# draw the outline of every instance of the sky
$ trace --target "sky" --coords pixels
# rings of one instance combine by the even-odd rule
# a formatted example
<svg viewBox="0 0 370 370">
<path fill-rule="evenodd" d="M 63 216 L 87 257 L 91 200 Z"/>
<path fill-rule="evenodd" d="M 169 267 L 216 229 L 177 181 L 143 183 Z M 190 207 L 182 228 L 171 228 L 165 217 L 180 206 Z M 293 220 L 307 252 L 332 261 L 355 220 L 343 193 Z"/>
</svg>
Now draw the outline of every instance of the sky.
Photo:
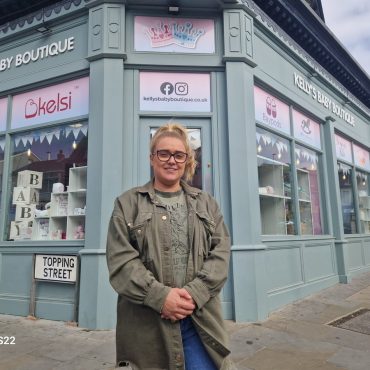
<svg viewBox="0 0 370 370">
<path fill-rule="evenodd" d="M 326 24 L 334 34 L 366 72 L 370 77 L 370 0 L 321 0 Z"/>
</svg>

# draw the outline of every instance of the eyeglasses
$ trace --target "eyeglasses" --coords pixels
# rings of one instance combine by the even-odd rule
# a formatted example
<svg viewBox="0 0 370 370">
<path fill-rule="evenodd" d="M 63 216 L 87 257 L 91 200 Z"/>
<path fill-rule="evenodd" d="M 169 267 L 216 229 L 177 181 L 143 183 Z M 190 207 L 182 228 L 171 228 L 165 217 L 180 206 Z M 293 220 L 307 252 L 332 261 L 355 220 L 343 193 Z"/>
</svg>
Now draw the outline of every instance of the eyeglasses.
<svg viewBox="0 0 370 370">
<path fill-rule="evenodd" d="M 169 161 L 171 157 L 173 157 L 176 163 L 185 163 L 188 157 L 188 154 L 183 152 L 179 152 L 171 153 L 170 151 L 166 150 L 159 150 L 152 154 L 154 155 L 156 154 L 158 158 L 161 162 L 165 162 Z"/>
</svg>

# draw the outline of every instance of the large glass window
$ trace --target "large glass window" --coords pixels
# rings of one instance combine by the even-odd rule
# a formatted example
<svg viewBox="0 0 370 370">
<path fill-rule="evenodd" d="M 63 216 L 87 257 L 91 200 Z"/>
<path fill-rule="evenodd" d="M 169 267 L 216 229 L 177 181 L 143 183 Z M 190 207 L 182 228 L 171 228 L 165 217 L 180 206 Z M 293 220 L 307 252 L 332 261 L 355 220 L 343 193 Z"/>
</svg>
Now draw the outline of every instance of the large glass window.
<svg viewBox="0 0 370 370">
<path fill-rule="evenodd" d="M 318 155 L 313 151 L 299 145 L 295 146 L 296 163 L 297 175 L 298 195 L 301 234 L 306 235 L 318 235 L 322 234 L 322 228 L 320 208 L 320 190 L 319 186 Z"/>
<path fill-rule="evenodd" d="M 294 234 L 296 230 L 294 222 L 292 199 L 291 163 L 290 148 L 290 141 L 257 127 L 256 139 L 257 143 L 259 192 L 260 201 L 261 217 L 262 235 L 275 234 L 279 235 Z"/>
<path fill-rule="evenodd" d="M 84 239 L 86 200 L 87 167 L 87 123 L 74 123 L 17 134 L 12 137 L 11 168 L 11 175 L 9 180 L 10 200 L 7 222 L 7 233 L 6 238 L 10 240 L 50 240 L 73 239 Z"/>
<path fill-rule="evenodd" d="M 342 210 L 343 224 L 345 234 L 353 234 L 357 232 L 356 221 L 356 215 L 354 201 L 354 192 L 352 176 L 352 168 L 349 166 L 342 163 L 338 163 L 338 172 L 340 192 Z"/>
<path fill-rule="evenodd" d="M 360 228 L 360 232 L 363 233 L 370 234 L 370 207 L 369 184 L 369 178 L 368 174 L 364 172 L 356 171 L 356 178 L 358 193 L 359 212 Z"/>
</svg>

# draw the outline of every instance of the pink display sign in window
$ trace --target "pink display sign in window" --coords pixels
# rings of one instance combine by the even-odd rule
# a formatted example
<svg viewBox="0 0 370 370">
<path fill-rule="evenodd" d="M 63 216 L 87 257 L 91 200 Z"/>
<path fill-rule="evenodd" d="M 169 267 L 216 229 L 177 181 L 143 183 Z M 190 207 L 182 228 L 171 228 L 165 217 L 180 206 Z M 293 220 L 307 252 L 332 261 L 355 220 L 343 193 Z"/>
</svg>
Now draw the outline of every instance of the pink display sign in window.
<svg viewBox="0 0 370 370">
<path fill-rule="evenodd" d="M 315 147 L 316 148 L 321 149 L 320 125 L 320 124 L 303 115 L 303 114 L 293 109 L 293 118 L 294 134 L 295 138 L 299 139 L 306 143 Z"/>
<path fill-rule="evenodd" d="M 290 134 L 289 106 L 280 100 L 256 86 L 254 88 L 255 112 L 255 119 L 259 122 L 272 128 L 278 130 L 287 134 Z"/>
<path fill-rule="evenodd" d="M 352 157 L 351 142 L 336 134 L 335 135 L 335 139 L 336 153 L 337 159 L 342 160 L 353 163 L 352 162 Z"/>
<path fill-rule="evenodd" d="M 7 113 L 7 98 L 2 98 L 4 99 L 0 99 L 0 131 L 4 131 L 6 129 Z"/>
<path fill-rule="evenodd" d="M 358 166 L 359 166 L 365 169 L 370 170 L 370 160 L 369 151 L 366 150 L 354 144 L 353 143 L 354 161 L 355 165 Z"/>
<path fill-rule="evenodd" d="M 215 53 L 215 29 L 214 20 L 208 19 L 196 19 L 184 18 L 136 16 L 134 22 L 134 45 L 135 51 L 160 52 L 195 53 L 200 53 L 211 54 Z"/>
<path fill-rule="evenodd" d="M 22 128 L 53 121 L 87 115 L 89 110 L 89 78 L 86 77 L 56 85 L 32 91 L 14 96 L 13 100 L 11 126 L 13 128 Z"/>
</svg>

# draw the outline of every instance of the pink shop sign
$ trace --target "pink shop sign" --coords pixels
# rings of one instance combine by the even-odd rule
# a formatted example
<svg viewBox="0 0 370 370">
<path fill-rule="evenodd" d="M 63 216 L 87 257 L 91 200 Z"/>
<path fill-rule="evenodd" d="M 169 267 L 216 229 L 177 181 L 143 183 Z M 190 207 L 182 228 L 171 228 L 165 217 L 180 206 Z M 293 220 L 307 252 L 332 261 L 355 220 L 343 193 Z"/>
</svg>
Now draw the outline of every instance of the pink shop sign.
<svg viewBox="0 0 370 370">
<path fill-rule="evenodd" d="M 258 122 L 277 130 L 290 135 L 289 106 L 280 100 L 256 86 L 254 88 L 255 112 L 255 118 Z"/>
<path fill-rule="evenodd" d="M 7 111 L 7 98 L 2 98 L 4 99 L 0 99 L 0 131 L 4 131 L 6 129 Z"/>
<path fill-rule="evenodd" d="M 305 116 L 301 113 L 293 109 L 293 115 L 294 137 L 308 144 L 313 146 L 318 149 L 321 149 L 320 128 L 320 124 Z"/>
<path fill-rule="evenodd" d="M 184 18 L 136 16 L 134 22 L 134 45 L 135 51 L 160 52 L 189 53 L 198 53 L 211 54 L 215 53 L 215 29 L 214 20 L 208 19 L 196 19 Z"/>
<path fill-rule="evenodd" d="M 354 144 L 353 143 L 354 161 L 355 165 L 363 168 L 367 170 L 370 170 L 370 162 L 369 151 L 366 150 Z"/>
<path fill-rule="evenodd" d="M 87 115 L 89 110 L 89 78 L 86 77 L 56 85 L 32 91 L 14 96 L 13 100 L 11 126 L 13 128 L 21 128 L 53 121 Z"/>
</svg>

